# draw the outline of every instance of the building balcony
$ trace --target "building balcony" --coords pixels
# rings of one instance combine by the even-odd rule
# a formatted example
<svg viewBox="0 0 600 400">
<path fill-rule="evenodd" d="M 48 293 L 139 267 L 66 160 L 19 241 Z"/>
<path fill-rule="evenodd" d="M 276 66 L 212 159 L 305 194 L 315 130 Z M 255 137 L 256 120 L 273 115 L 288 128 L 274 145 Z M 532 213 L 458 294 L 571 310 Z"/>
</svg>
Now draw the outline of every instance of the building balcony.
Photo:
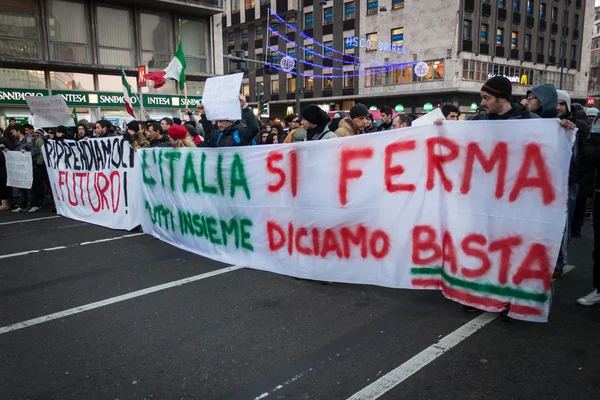
<svg viewBox="0 0 600 400">
<path fill-rule="evenodd" d="M 532 60 L 532 52 L 525 51 L 524 54 L 524 61 L 531 62 Z"/>
<path fill-rule="evenodd" d="M 507 16 L 507 10 L 505 9 L 498 9 L 498 19 L 504 21 L 506 20 Z"/>
<path fill-rule="evenodd" d="M 520 24 L 521 20 L 521 14 L 517 12 L 514 12 L 513 15 L 513 24 L 518 25 Z"/>
</svg>

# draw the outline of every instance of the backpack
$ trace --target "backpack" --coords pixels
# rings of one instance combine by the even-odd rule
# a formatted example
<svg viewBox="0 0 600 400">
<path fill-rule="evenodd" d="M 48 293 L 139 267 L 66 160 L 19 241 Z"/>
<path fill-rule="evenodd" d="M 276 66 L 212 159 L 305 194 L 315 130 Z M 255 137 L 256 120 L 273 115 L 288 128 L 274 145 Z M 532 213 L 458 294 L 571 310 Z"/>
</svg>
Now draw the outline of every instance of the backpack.
<svg viewBox="0 0 600 400">
<path fill-rule="evenodd" d="M 236 145 L 240 145 L 241 141 L 241 140 L 239 136 L 239 130 L 235 130 L 232 134 L 232 136 L 236 144 Z M 217 139 L 216 143 L 217 147 L 223 135 L 223 132 L 220 132 Z M 251 145 L 257 145 L 257 144 L 254 138 L 253 138 L 251 142 Z"/>
</svg>

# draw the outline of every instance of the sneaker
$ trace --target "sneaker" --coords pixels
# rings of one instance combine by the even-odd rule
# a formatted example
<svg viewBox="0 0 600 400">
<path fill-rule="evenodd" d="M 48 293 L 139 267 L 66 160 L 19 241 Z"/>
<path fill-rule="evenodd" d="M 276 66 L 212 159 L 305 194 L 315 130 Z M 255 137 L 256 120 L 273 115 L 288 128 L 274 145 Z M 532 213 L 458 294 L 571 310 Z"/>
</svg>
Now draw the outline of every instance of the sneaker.
<svg viewBox="0 0 600 400">
<path fill-rule="evenodd" d="M 474 307 L 463 305 L 463 312 L 470 313 L 476 312 L 480 311 L 480 310 Z"/>
<path fill-rule="evenodd" d="M 17 213 L 26 211 L 28 210 L 18 207 L 16 209 L 12 210 L 13 213 Z"/>
<path fill-rule="evenodd" d="M 583 297 L 578 299 L 577 302 L 579 305 L 586 306 L 591 306 L 595 304 L 599 304 L 600 302 L 600 293 L 596 290 Z"/>
<path fill-rule="evenodd" d="M 30 208 L 28 212 L 31 213 L 33 213 L 38 211 L 42 208 L 41 207 L 37 207 L 35 206 L 31 208 Z"/>
<path fill-rule="evenodd" d="M 560 279 L 563 275 L 564 272 L 562 268 L 555 267 L 555 269 L 553 273 L 552 279 Z"/>
</svg>

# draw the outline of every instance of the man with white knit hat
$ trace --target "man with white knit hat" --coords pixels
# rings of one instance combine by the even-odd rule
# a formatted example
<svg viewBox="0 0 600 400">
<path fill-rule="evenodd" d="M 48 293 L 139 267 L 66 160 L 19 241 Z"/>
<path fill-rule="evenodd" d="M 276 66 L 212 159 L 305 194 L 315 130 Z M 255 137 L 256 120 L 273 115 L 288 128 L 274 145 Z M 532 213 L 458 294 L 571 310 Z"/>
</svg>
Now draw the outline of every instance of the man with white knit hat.
<svg viewBox="0 0 600 400">
<path fill-rule="evenodd" d="M 593 107 L 592 107 L 587 109 L 586 114 L 587 119 L 592 123 L 600 111 L 597 108 Z"/>
</svg>

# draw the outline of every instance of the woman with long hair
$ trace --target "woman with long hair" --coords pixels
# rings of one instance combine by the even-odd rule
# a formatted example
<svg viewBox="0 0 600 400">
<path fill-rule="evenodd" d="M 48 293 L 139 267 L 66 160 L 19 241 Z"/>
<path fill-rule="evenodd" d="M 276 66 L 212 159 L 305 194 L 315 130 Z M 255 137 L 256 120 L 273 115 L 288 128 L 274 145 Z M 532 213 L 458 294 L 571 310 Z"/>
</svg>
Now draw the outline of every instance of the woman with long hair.
<svg viewBox="0 0 600 400">
<path fill-rule="evenodd" d="M 190 139 L 189 134 L 186 128 L 180 125 L 172 125 L 168 130 L 169 137 L 173 148 L 177 148 L 186 147 L 195 148 L 196 146 L 194 142 Z"/>
</svg>

